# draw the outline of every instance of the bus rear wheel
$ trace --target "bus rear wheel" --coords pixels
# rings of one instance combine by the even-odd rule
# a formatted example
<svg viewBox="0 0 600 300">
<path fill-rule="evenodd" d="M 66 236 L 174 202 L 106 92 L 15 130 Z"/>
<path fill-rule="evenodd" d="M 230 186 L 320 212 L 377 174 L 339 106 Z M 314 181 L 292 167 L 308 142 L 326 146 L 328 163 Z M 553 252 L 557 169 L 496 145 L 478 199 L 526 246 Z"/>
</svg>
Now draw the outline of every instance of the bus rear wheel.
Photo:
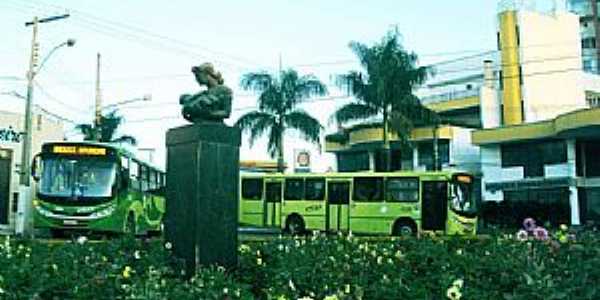
<svg viewBox="0 0 600 300">
<path fill-rule="evenodd" d="M 417 227 L 413 220 L 406 219 L 400 219 L 395 222 L 392 232 L 393 237 L 394 236 L 407 237 L 416 236 L 417 232 Z"/>
<path fill-rule="evenodd" d="M 305 226 L 304 222 L 300 216 L 296 215 L 291 215 L 293 216 L 288 217 L 286 223 L 286 232 L 292 235 L 296 235 L 303 234 L 305 231 Z"/>
</svg>

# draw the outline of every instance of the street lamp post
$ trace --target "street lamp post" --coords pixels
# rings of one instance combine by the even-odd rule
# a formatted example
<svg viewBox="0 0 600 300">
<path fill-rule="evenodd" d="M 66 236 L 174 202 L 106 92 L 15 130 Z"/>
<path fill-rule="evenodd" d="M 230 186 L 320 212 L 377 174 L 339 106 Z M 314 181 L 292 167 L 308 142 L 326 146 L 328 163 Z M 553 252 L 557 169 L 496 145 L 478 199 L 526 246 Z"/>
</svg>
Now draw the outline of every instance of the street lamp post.
<svg viewBox="0 0 600 300">
<path fill-rule="evenodd" d="M 31 205 L 30 168 L 32 141 L 32 115 L 33 81 L 35 76 L 41 69 L 50 56 L 59 48 L 63 46 L 73 46 L 75 41 L 70 39 L 52 49 L 42 61 L 40 65 L 36 70 L 39 52 L 39 45 L 37 41 L 38 31 L 38 24 L 63 19 L 69 17 L 67 13 L 66 15 L 57 16 L 41 19 L 36 18 L 31 22 L 27 22 L 26 26 L 33 25 L 33 31 L 29 68 L 27 74 L 27 90 L 25 112 L 23 145 L 21 151 L 19 201 L 17 214 L 16 231 L 17 234 L 25 234 L 29 235 L 33 232 L 31 224 Z"/>
</svg>

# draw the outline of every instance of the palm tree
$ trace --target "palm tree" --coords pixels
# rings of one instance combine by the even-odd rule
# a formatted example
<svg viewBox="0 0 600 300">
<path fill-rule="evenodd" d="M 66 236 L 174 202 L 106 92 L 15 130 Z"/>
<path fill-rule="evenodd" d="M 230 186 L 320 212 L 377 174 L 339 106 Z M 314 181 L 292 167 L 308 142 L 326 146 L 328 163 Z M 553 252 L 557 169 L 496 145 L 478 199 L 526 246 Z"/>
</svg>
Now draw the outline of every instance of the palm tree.
<svg viewBox="0 0 600 300">
<path fill-rule="evenodd" d="M 392 131 L 398 134 L 400 141 L 407 144 L 414 121 L 423 120 L 425 115 L 429 116 L 430 111 L 423 107 L 418 99 L 413 93 L 414 89 L 425 81 L 429 75 L 430 71 L 427 67 L 417 67 L 417 54 L 406 52 L 400 43 L 400 36 L 397 30 L 388 33 L 381 41 L 370 47 L 358 42 L 351 42 L 349 46 L 358 58 L 365 72 L 352 71 L 338 77 L 338 85 L 347 89 L 355 97 L 354 101 L 341 107 L 333 114 L 332 119 L 341 125 L 349 122 L 362 121 L 378 117 L 382 118 L 383 133 L 382 137 L 386 171 L 390 169 L 390 157 L 389 132 Z"/>
<path fill-rule="evenodd" d="M 119 137 L 114 137 L 118 128 L 123 122 L 123 117 L 118 115 L 115 110 L 105 115 L 101 116 L 98 128 L 91 124 L 79 124 L 75 127 L 84 135 L 84 140 L 89 141 L 109 142 L 118 143 L 128 143 L 132 145 L 136 145 L 138 140 L 134 137 L 129 135 L 123 135 Z"/>
<path fill-rule="evenodd" d="M 305 111 L 296 107 L 302 102 L 314 96 L 322 96 L 328 94 L 325 85 L 312 75 L 299 76 L 295 70 L 282 71 L 279 77 L 274 76 L 266 72 L 248 73 L 243 76 L 241 82 L 242 89 L 255 91 L 260 93 L 258 100 L 258 110 L 247 113 L 238 119 L 235 125 L 243 131 L 250 133 L 249 139 L 251 147 L 256 139 L 264 134 L 268 134 L 268 150 L 271 157 L 277 157 L 279 173 L 284 171 L 284 164 L 283 155 L 284 151 L 283 140 L 284 134 L 287 129 L 296 129 L 305 140 L 320 145 L 320 135 L 323 128 L 319 122 Z"/>
</svg>

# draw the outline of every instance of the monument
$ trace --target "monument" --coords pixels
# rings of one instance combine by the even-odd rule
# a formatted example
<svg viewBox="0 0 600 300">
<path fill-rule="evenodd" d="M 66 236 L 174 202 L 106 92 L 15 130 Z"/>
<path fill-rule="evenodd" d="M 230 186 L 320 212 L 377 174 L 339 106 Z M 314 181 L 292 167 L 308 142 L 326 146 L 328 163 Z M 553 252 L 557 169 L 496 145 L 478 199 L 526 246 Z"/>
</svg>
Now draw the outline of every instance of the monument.
<svg viewBox="0 0 600 300">
<path fill-rule="evenodd" d="M 223 120 L 230 116 L 232 101 L 232 91 L 225 84 L 222 76 L 209 62 L 191 68 L 197 82 L 203 90 L 195 94 L 184 94 L 179 97 L 183 117 L 194 124 L 174 128 L 169 130 L 166 137 L 167 155 L 167 190 L 165 228 L 165 239 L 172 244 L 174 257 L 184 260 L 186 276 L 193 276 L 198 265 L 217 265 L 228 267 L 237 266 L 237 243 L 238 199 L 240 130 L 224 124 Z"/>
</svg>

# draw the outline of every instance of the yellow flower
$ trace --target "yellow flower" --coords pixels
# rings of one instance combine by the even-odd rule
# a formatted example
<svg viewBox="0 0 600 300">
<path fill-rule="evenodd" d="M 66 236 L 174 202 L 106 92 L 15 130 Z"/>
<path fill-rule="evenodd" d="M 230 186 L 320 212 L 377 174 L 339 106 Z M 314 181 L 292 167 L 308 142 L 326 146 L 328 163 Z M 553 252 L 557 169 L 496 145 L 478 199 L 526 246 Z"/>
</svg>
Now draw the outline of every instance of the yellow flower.
<svg viewBox="0 0 600 300">
<path fill-rule="evenodd" d="M 287 300 L 287 297 L 285 295 L 281 295 L 277 297 L 277 300 Z"/>
<path fill-rule="evenodd" d="M 239 252 L 242 253 L 246 253 L 250 251 L 251 249 L 248 245 L 244 244 L 241 244 L 239 247 Z"/>
<path fill-rule="evenodd" d="M 132 271 L 131 267 L 127 266 L 126 266 L 122 272 L 122 277 L 126 279 L 131 277 L 131 273 Z"/>
<path fill-rule="evenodd" d="M 326 296 L 323 300 L 338 300 L 340 299 L 336 296 L 338 295 L 333 294 L 335 295 Z"/>
<path fill-rule="evenodd" d="M 351 285 L 347 284 L 345 286 L 345 293 L 348 294 L 349 294 L 351 290 L 350 291 L 350 286 Z"/>
<path fill-rule="evenodd" d="M 263 264 L 262 258 L 258 257 L 260 258 L 257 258 L 257 265 L 259 265 L 259 266 Z"/>
<path fill-rule="evenodd" d="M 568 226 L 565 224 L 561 224 L 560 226 L 560 230 L 565 231 L 569 230 L 568 229 Z"/>
<path fill-rule="evenodd" d="M 560 243 L 564 243 L 563 244 L 568 242 L 568 238 L 567 235 L 563 234 L 559 235 L 558 239 Z"/>
</svg>

